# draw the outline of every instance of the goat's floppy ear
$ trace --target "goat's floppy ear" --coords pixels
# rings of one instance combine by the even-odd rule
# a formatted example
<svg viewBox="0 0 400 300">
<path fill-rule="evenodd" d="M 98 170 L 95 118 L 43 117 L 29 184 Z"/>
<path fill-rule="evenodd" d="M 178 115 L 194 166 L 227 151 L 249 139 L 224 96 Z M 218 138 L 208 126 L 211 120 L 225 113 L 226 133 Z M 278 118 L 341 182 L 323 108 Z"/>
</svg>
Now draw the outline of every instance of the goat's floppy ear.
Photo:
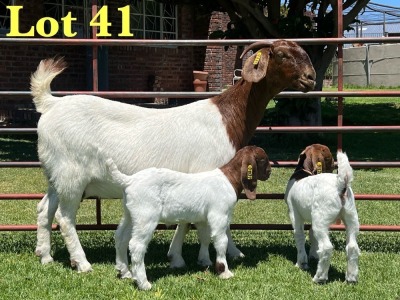
<svg viewBox="0 0 400 300">
<path fill-rule="evenodd" d="M 306 151 L 304 150 L 305 151 L 301 152 L 298 158 L 298 163 L 297 168 L 304 169 L 305 169 L 305 161 L 307 157 Z"/>
<path fill-rule="evenodd" d="M 325 173 L 326 167 L 324 157 L 320 154 L 316 155 L 314 154 L 312 158 L 313 166 L 313 168 L 312 173 L 315 174 Z"/>
<path fill-rule="evenodd" d="M 317 152 L 312 150 L 314 150 L 312 146 L 309 147 L 308 146 L 304 152 L 305 153 L 306 157 L 303 164 L 304 169 L 310 172 L 315 175 L 316 174 L 322 173 L 322 169 L 323 165 L 320 158 L 318 153 L 315 153 Z M 320 164 L 317 163 L 319 162 Z"/>
<path fill-rule="evenodd" d="M 328 147 L 326 147 L 322 152 L 321 156 L 322 156 L 321 158 L 324 163 L 323 164 L 323 172 L 329 173 L 333 172 L 333 171 L 335 167 L 334 159 Z"/>
<path fill-rule="evenodd" d="M 251 200 L 257 199 L 256 198 L 257 176 L 257 165 L 255 160 L 252 156 L 251 158 L 243 158 L 242 162 L 241 171 L 241 179 L 243 187 L 244 190 L 247 198 Z"/>
<path fill-rule="evenodd" d="M 315 144 L 317 145 L 313 145 L 314 151 L 310 152 L 312 153 L 312 155 L 313 173 L 316 174 L 321 173 L 332 172 L 334 168 L 334 160 L 329 148 L 323 145 Z"/>
<path fill-rule="evenodd" d="M 247 59 L 242 70 L 242 76 L 245 81 L 256 83 L 263 79 L 266 75 L 267 70 L 271 51 L 270 48 L 262 48 L 255 53 Z"/>
</svg>

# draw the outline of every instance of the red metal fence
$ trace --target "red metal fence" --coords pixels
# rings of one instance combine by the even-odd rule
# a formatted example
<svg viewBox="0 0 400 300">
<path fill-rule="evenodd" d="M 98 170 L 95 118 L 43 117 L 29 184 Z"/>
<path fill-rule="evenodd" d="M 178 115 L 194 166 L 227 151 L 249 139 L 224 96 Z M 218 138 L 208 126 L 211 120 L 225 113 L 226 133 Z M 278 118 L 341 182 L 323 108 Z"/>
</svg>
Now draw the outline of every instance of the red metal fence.
<svg viewBox="0 0 400 300">
<path fill-rule="evenodd" d="M 338 92 L 310 92 L 306 94 L 298 92 L 283 92 L 276 97 L 294 98 L 307 97 L 338 97 L 338 126 L 294 127 L 257 127 L 257 133 L 267 134 L 271 133 L 306 132 L 323 132 L 338 133 L 338 148 L 342 149 L 342 134 L 353 132 L 400 132 L 400 126 L 343 126 L 343 97 L 400 97 L 400 91 L 386 91 L 382 90 L 376 91 L 361 91 L 353 92 L 343 91 L 343 53 L 342 48 L 344 43 L 400 43 L 400 37 L 385 37 L 383 38 L 354 38 L 350 39 L 340 38 L 316 39 L 292 39 L 300 44 L 305 45 L 324 43 L 325 44 L 338 44 Z M 249 45 L 257 40 L 125 40 L 110 39 L 106 40 L 88 39 L 70 39 L 0 38 L 0 45 L 7 44 L 42 45 L 93 46 L 93 92 L 74 91 L 70 92 L 53 92 L 54 95 L 62 95 L 83 93 L 105 97 L 120 98 L 153 98 L 157 97 L 182 98 L 206 98 L 218 94 L 213 92 L 200 93 L 194 92 L 99 92 L 97 88 L 97 47 L 101 45 L 114 46 L 126 45 L 139 47 L 146 46 L 203 46 L 212 45 L 216 46 L 237 45 Z M 77 225 L 77 229 L 84 230 L 107 230 L 116 228 L 116 224 L 102 224 L 101 217 L 101 200 L 96 198 L 96 224 L 84 225 Z M 291 225 L 287 224 L 231 224 L 232 229 L 275 230 L 291 230 Z M 352 161 L 351 165 L 355 168 L 393 167 L 400 168 L 400 162 L 389 161 L 385 162 L 370 162 Z M 400 195 L 366 194 L 356 194 L 356 200 L 385 201 L 400 201 Z M 42 198 L 43 194 L 0 194 L 0 200 L 33 200 Z M 400 226 L 374 225 L 361 225 L 361 230 L 368 231 L 400 231 Z M 0 134 L 36 134 L 36 128 L 0 128 Z M 0 231 L 25 231 L 36 230 L 36 225 L 0 225 Z M 15 167 L 19 168 L 30 167 L 40 167 L 40 162 L 0 162 L 0 167 Z M 0 91 L 0 96 L 30 96 L 30 91 Z M 283 194 L 259 194 L 257 198 L 275 200 L 283 199 Z M 275 161 L 273 167 L 293 167 L 298 163 L 293 161 Z M 344 225 L 332 225 L 331 230 L 344 230 Z M 341 18 L 338 22 L 341 33 Z M 158 229 L 166 229 L 161 224 Z M 59 229 L 55 224 L 53 229 Z"/>
</svg>

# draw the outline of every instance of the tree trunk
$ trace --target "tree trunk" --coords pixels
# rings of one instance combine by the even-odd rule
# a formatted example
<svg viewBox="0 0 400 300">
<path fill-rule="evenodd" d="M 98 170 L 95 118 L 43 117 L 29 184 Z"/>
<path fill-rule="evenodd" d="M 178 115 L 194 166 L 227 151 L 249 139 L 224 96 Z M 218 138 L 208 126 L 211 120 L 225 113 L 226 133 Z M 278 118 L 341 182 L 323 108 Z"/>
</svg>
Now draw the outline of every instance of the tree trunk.
<svg viewBox="0 0 400 300">
<path fill-rule="evenodd" d="M 321 98 L 283 98 L 278 101 L 277 107 L 279 116 L 279 125 L 288 126 L 322 126 L 321 107 Z M 322 91 L 324 76 L 326 71 L 336 52 L 336 45 L 331 45 L 324 48 L 320 46 L 315 46 L 307 49 L 311 60 L 316 71 L 316 82 L 315 91 Z"/>
</svg>

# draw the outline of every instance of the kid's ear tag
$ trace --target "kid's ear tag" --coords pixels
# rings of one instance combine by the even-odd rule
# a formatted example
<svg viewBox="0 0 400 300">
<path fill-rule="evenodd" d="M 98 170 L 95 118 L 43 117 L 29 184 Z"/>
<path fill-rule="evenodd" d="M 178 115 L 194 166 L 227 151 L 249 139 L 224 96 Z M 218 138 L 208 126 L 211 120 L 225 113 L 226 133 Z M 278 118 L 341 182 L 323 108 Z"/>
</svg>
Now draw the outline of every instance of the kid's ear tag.
<svg viewBox="0 0 400 300">
<path fill-rule="evenodd" d="M 322 172 L 322 163 L 321 162 L 317 162 L 317 174 L 321 174 Z"/>
<path fill-rule="evenodd" d="M 247 178 L 248 180 L 252 180 L 253 178 L 253 170 L 252 165 L 248 165 L 247 170 Z"/>
<path fill-rule="evenodd" d="M 260 59 L 262 54 L 259 50 L 256 54 L 256 56 L 254 60 L 253 65 L 258 65 Z"/>
</svg>

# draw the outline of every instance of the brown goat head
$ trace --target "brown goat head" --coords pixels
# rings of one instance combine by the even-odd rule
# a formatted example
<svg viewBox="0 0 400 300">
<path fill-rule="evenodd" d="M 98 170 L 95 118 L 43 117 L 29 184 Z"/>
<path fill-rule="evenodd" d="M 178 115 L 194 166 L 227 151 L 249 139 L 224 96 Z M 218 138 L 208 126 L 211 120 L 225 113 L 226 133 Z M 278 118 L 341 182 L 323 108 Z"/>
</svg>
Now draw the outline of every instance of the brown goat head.
<svg viewBox="0 0 400 300">
<path fill-rule="evenodd" d="M 327 146 L 319 144 L 313 144 L 306 147 L 302 152 L 299 157 L 297 169 L 300 168 L 309 172 L 314 175 L 318 173 L 331 173 L 334 169 L 335 165 L 334 164 L 334 160 L 330 150 Z"/>
<path fill-rule="evenodd" d="M 264 78 L 268 78 L 268 80 L 274 84 L 280 85 L 284 84 L 287 86 L 277 86 L 277 90 L 282 90 L 288 88 L 307 92 L 314 89 L 315 85 L 316 74 L 309 57 L 305 51 L 297 43 L 284 40 L 278 40 L 272 43 L 268 41 L 255 42 L 243 51 L 241 58 L 250 50 L 256 52 L 246 60 L 242 70 L 242 76 L 244 80 L 255 83 L 260 81 Z"/>
<path fill-rule="evenodd" d="M 264 181 L 268 179 L 271 173 L 271 166 L 267 155 L 263 149 L 255 146 L 247 146 L 241 150 L 243 153 L 241 167 L 241 182 L 247 198 L 251 200 L 256 199 L 257 180 L 261 180 Z"/>
</svg>

